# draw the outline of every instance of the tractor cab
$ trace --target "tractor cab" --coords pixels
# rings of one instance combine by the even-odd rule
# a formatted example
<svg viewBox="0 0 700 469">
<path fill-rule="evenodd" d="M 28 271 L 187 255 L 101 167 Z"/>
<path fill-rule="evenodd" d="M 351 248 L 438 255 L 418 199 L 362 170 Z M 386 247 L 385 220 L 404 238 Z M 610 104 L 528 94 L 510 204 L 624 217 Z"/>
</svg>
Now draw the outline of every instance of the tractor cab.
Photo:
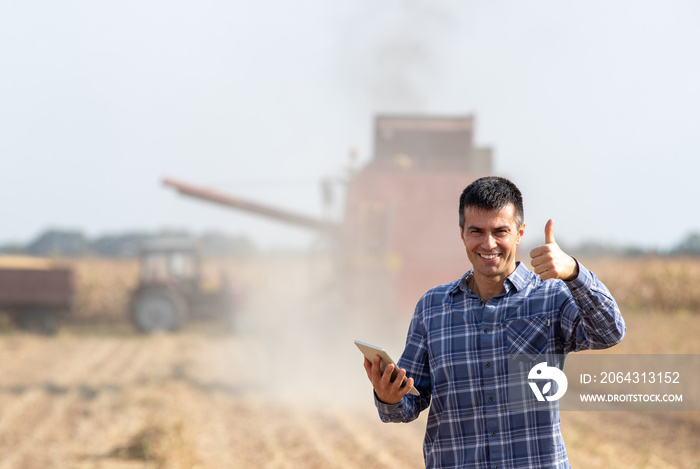
<svg viewBox="0 0 700 469">
<path fill-rule="evenodd" d="M 201 260 L 195 243 L 187 240 L 173 240 L 146 243 L 142 248 L 140 259 L 140 284 L 148 284 L 152 285 L 159 284 L 167 285 L 182 284 L 196 284 L 201 279 Z"/>
</svg>

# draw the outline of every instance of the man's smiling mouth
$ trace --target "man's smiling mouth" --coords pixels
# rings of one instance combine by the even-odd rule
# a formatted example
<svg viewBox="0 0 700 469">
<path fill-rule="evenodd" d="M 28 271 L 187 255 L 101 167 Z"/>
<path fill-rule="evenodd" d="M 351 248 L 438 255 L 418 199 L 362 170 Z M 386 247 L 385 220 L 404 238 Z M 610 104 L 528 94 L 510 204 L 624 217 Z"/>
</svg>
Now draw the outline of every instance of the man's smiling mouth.
<svg viewBox="0 0 700 469">
<path fill-rule="evenodd" d="M 487 260 L 491 260 L 496 258 L 500 254 L 479 254 L 479 256 Z"/>
</svg>

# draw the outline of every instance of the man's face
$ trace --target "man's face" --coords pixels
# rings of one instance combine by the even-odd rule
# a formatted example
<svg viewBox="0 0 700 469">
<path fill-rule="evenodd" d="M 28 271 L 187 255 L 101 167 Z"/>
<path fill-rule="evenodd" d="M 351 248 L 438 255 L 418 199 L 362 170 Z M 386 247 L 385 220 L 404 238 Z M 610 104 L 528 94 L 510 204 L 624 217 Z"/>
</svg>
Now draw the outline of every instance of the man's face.
<svg viewBox="0 0 700 469">
<path fill-rule="evenodd" d="M 524 225 L 516 226 L 514 205 L 510 204 L 499 210 L 481 210 L 471 207 L 464 208 L 465 221 L 464 230 L 460 229 L 460 235 L 465 246 L 467 255 L 477 277 L 488 277 L 493 280 L 502 281 L 515 270 L 515 262 L 516 248 L 524 233 Z"/>
</svg>

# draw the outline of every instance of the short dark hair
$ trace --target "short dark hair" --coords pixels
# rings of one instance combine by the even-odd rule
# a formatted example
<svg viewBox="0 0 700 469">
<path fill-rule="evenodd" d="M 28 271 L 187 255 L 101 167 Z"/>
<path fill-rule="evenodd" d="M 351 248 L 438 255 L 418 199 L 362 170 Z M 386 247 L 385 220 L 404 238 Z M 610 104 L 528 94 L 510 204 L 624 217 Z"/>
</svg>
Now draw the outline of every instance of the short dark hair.
<svg viewBox="0 0 700 469">
<path fill-rule="evenodd" d="M 512 203 L 514 207 L 514 214 L 517 227 L 521 227 L 524 222 L 524 212 L 522 199 L 522 195 L 517 186 L 507 179 L 502 177 L 489 176 L 478 179 L 473 182 L 466 187 L 460 196 L 459 211 L 459 227 L 464 230 L 465 219 L 464 212 L 465 208 L 472 207 L 482 210 L 500 210 L 508 205 Z"/>
</svg>

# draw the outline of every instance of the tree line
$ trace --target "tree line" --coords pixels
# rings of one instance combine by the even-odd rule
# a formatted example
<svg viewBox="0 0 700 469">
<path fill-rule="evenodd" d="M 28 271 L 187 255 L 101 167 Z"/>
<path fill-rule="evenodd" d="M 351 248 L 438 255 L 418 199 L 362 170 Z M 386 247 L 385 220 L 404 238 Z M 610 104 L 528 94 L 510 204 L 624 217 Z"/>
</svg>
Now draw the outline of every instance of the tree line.
<svg viewBox="0 0 700 469">
<path fill-rule="evenodd" d="M 186 231 L 132 232 L 117 234 L 111 234 L 90 238 L 78 230 L 48 229 L 26 244 L 12 244 L 0 245 L 0 253 L 50 257 L 77 257 L 96 256 L 114 258 L 130 258 L 138 256 L 141 246 L 146 242 L 161 239 L 186 239 L 195 240 L 204 256 L 234 258 L 250 258 L 261 254 L 261 250 L 251 239 L 244 235 L 234 235 L 217 232 L 210 232 L 198 235 L 194 235 Z M 592 241 L 582 243 L 578 246 L 566 247 L 569 252 L 575 252 L 579 255 L 590 256 L 625 257 L 664 256 L 700 256 L 700 233 L 691 233 L 667 251 L 662 251 L 634 246 L 621 246 Z"/>
<path fill-rule="evenodd" d="M 119 234 L 111 234 L 90 238 L 78 230 L 70 230 L 50 229 L 43 232 L 26 244 L 8 244 L 0 246 L 0 253 L 9 254 L 48 257 L 82 257 L 95 256 L 113 258 L 132 258 L 138 256 L 142 245 L 147 242 L 162 239 L 187 239 L 196 241 L 203 255 L 215 257 L 246 258 L 258 255 L 260 251 L 256 245 L 247 237 L 243 235 L 233 235 L 216 232 L 210 232 L 199 235 L 194 235 L 186 231 L 162 231 L 153 233 L 143 232 L 131 232 Z"/>
</svg>

